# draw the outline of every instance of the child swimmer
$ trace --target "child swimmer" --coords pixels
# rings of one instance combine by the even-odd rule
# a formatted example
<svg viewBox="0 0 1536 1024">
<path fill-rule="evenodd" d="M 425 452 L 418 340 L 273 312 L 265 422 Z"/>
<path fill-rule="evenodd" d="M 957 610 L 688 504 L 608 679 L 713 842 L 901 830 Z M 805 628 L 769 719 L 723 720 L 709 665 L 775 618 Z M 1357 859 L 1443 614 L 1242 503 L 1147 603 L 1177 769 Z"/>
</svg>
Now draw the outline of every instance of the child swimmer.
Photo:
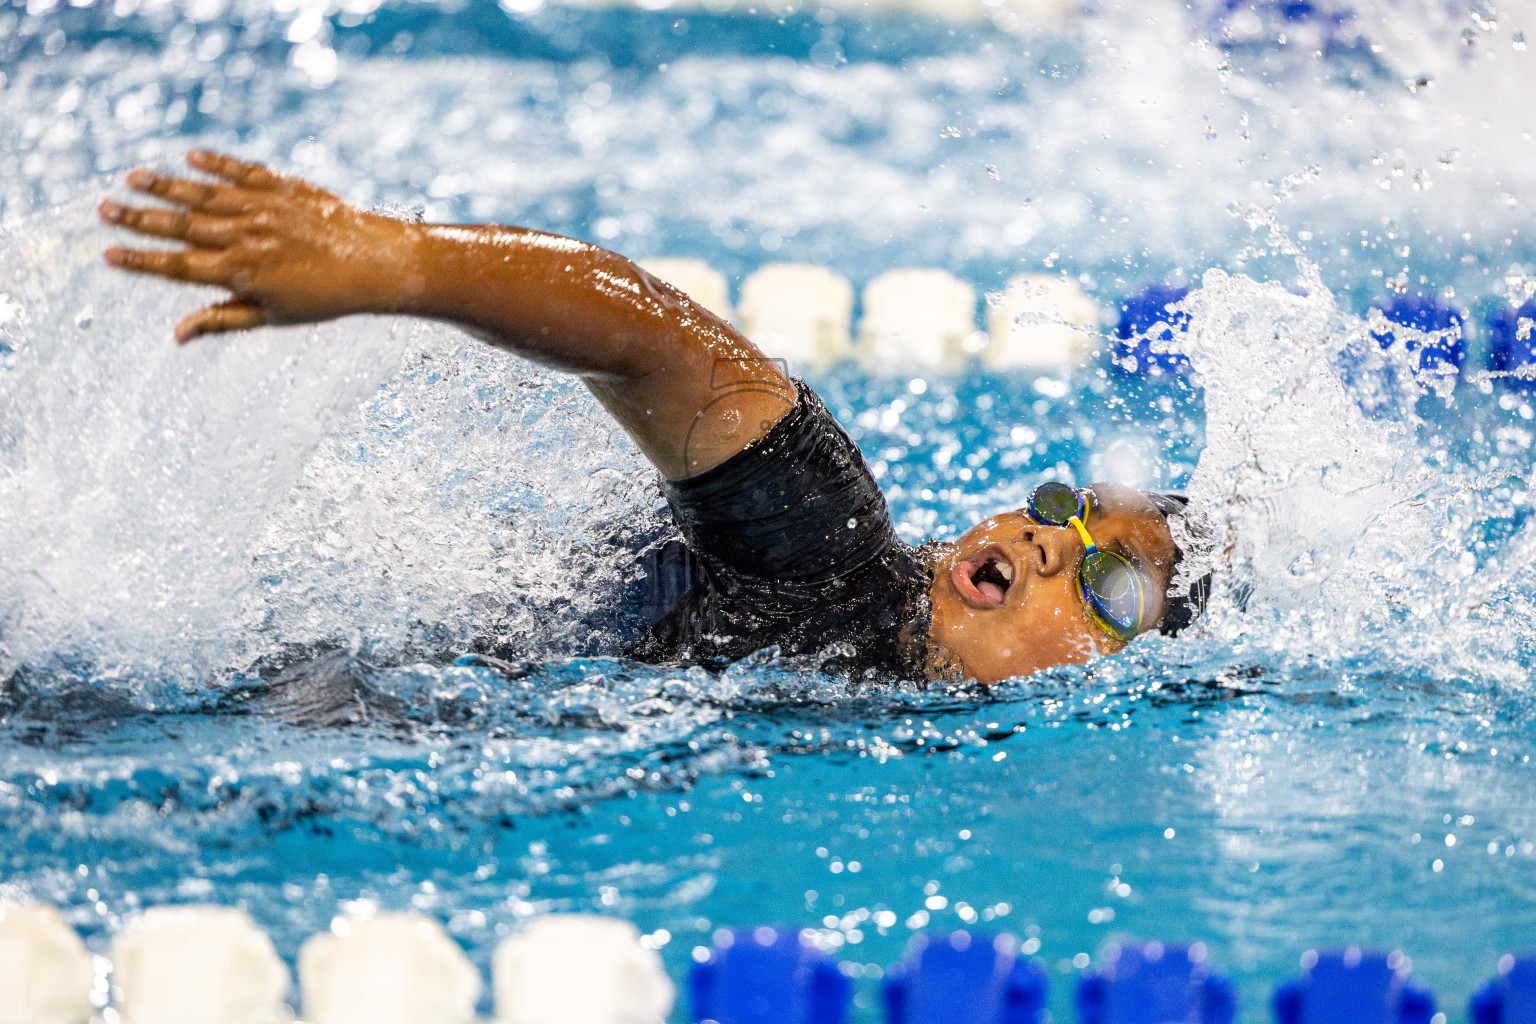
<svg viewBox="0 0 1536 1024">
<path fill-rule="evenodd" d="M 897 539 L 884 498 L 859 451 L 807 384 L 789 377 L 736 329 L 616 253 L 583 242 L 518 227 L 420 225 L 361 210 L 307 182 L 222 155 L 196 149 L 187 163 L 218 180 L 202 181 L 134 170 L 128 186 L 167 201 L 173 209 L 131 207 L 104 200 L 99 213 L 110 224 L 186 244 L 179 250 L 110 248 L 105 260 L 125 270 L 225 288 L 233 297 L 189 314 L 175 328 L 176 341 L 266 325 L 312 323 L 359 313 L 405 314 L 446 321 L 532 361 L 577 375 L 655 467 L 694 568 L 691 586 L 628 655 L 648 662 L 726 662 L 776 643 L 784 653 L 816 653 L 831 644 L 852 645 L 858 666 L 914 679 L 969 677 L 987 683 L 1118 651 L 1141 631 L 1182 629 L 1197 611 L 1202 588 L 1170 594 L 1179 552 L 1165 517 L 1183 507 L 1180 499 L 1113 484 L 1041 484 L 1024 508 L 993 515 L 951 542 L 912 547 Z"/>
</svg>

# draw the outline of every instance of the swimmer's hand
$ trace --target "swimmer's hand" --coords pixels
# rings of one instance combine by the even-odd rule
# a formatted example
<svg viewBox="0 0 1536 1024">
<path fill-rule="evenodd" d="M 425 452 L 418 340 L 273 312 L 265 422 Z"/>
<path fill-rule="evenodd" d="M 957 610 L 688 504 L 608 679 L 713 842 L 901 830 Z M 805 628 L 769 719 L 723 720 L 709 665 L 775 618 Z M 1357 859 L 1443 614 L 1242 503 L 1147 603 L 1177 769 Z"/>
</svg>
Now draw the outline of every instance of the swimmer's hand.
<svg viewBox="0 0 1536 1024">
<path fill-rule="evenodd" d="M 176 327 L 177 340 L 265 325 L 315 322 L 357 313 L 403 313 L 455 323 L 488 342 L 550 367 L 577 374 L 659 470 L 676 480 L 712 469 L 762 436 L 792 407 L 797 392 L 777 360 L 770 360 L 733 326 L 617 253 L 578 240 L 520 227 L 408 223 L 359 210 L 321 188 L 260 166 L 200 150 L 189 154 L 188 164 L 220 180 L 198 181 L 137 170 L 128 177 L 130 187 L 170 202 L 172 209 L 131 208 L 108 200 L 99 209 L 105 221 L 148 235 L 186 243 L 187 249 L 160 251 L 115 247 L 106 252 L 106 261 L 123 269 L 228 289 L 233 298 L 189 314 Z"/>
<path fill-rule="evenodd" d="M 174 208 L 135 208 L 104 200 L 98 210 L 104 221 L 148 235 L 188 243 L 183 250 L 108 249 L 104 257 L 113 266 L 176 280 L 220 286 L 234 293 L 232 299 L 197 310 L 179 321 L 174 336 L 183 343 L 202 335 L 275 324 L 311 323 L 361 312 L 388 312 L 406 308 L 423 286 L 412 224 L 357 209 L 321 188 L 267 168 L 197 149 L 187 156 L 188 165 L 221 179 L 217 183 L 175 178 L 139 168 L 126 179 L 133 189 L 167 200 Z"/>
</svg>

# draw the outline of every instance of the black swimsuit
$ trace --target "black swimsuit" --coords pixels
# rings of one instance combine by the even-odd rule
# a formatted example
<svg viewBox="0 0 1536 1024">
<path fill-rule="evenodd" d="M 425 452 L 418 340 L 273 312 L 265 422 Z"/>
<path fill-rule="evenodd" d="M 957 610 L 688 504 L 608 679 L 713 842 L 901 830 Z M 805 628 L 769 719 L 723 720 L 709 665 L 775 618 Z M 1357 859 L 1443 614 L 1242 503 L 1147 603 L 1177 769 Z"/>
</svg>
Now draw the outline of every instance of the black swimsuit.
<svg viewBox="0 0 1536 1024">
<path fill-rule="evenodd" d="M 651 553 L 652 607 L 671 606 L 629 655 L 641 661 L 722 664 L 775 644 L 785 654 L 818 654 L 835 645 L 851 645 L 854 666 L 914 679 L 925 677 L 931 575 L 919 551 L 897 538 L 884 497 L 857 447 L 810 388 L 797 380 L 797 404 L 761 439 L 702 475 L 663 484 L 667 502 L 687 546 L 660 547 Z M 692 582 L 671 604 L 678 585 L 680 574 Z"/>
</svg>

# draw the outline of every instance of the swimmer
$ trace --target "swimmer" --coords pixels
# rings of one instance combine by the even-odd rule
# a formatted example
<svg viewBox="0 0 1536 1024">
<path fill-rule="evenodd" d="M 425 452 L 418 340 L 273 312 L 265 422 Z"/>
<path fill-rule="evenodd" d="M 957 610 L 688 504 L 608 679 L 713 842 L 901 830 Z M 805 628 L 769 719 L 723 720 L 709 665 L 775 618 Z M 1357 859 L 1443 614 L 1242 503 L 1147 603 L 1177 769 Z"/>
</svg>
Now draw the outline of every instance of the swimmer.
<svg viewBox="0 0 1536 1024">
<path fill-rule="evenodd" d="M 135 169 L 126 180 L 131 189 L 165 200 L 169 209 L 102 202 L 99 215 L 110 224 L 178 244 L 174 249 L 109 248 L 105 261 L 125 270 L 227 289 L 229 299 L 189 313 L 175 328 L 176 341 L 270 325 L 313 323 L 363 313 L 419 316 L 457 324 L 486 342 L 548 367 L 575 374 L 654 465 L 681 537 L 689 584 L 629 656 L 654 663 L 723 663 L 775 644 L 787 655 L 853 649 L 856 666 L 913 679 L 968 678 L 987 683 L 1116 652 L 1141 632 L 1187 625 L 1200 595 L 1169 595 L 1179 557 L 1166 517 L 1180 509 L 1179 499 L 1112 484 L 1040 486 L 1024 508 L 991 516 L 953 541 L 913 548 L 897 538 L 884 498 L 858 449 L 812 391 L 730 325 L 622 256 L 585 242 L 518 227 L 421 225 L 362 210 L 303 180 L 199 149 L 187 161 L 206 181 Z"/>
</svg>

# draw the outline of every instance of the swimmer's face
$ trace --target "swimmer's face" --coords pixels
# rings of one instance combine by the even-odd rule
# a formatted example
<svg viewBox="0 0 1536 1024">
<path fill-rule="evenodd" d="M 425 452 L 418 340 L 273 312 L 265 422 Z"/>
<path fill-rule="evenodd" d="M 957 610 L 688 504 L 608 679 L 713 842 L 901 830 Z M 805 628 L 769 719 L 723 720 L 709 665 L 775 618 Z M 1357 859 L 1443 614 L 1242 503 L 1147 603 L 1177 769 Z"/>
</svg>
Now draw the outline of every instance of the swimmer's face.
<svg viewBox="0 0 1536 1024">
<path fill-rule="evenodd" d="M 932 614 L 930 637 L 962 664 L 964 674 L 985 683 L 1023 675 L 1054 665 L 1082 662 L 1097 654 L 1113 653 L 1124 647 L 1093 620 L 1079 595 L 1076 571 L 1086 551 L 1073 527 L 1042 526 L 1017 510 L 988 518 L 938 552 L 931 592 Z M 1093 484 L 1093 510 L 1087 525 L 1097 546 L 1127 556 L 1142 574 L 1150 602 L 1144 628 L 1152 628 L 1163 616 L 1177 555 L 1166 521 L 1142 492 L 1116 484 Z"/>
</svg>

